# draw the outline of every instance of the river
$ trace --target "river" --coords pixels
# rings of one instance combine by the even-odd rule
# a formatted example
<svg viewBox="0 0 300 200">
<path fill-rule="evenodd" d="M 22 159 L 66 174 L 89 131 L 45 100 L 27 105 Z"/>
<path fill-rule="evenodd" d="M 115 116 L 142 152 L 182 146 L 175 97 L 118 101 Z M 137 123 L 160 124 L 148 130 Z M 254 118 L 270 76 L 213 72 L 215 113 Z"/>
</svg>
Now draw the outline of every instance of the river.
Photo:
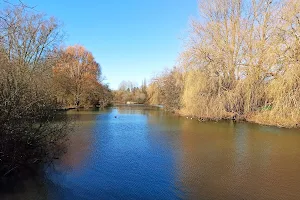
<svg viewBox="0 0 300 200">
<path fill-rule="evenodd" d="M 300 200 L 300 131 L 295 129 L 283 129 L 247 123 L 234 123 L 230 121 L 212 122 L 202 122 L 171 115 L 157 109 L 124 106 L 99 111 L 68 111 L 68 115 L 76 121 L 76 125 L 70 136 L 68 151 L 54 166 L 46 169 L 46 177 L 27 180 L 13 189 L 0 196 L 1 199 L 48 199 L 52 200 L 107 199 L 190 199 L 209 200 L 234 199 L 265 200 L 269 199 L 280 200 Z"/>
</svg>

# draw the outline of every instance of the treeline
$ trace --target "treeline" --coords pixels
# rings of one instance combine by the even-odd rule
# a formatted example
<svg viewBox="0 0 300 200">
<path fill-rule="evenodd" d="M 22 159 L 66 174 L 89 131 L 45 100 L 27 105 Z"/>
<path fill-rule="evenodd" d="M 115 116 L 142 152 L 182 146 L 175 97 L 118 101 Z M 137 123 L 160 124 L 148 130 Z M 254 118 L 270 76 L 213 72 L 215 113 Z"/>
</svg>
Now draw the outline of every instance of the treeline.
<svg viewBox="0 0 300 200">
<path fill-rule="evenodd" d="M 128 102 L 138 104 L 142 104 L 146 103 L 147 99 L 147 84 L 145 79 L 140 87 L 137 84 L 130 81 L 122 81 L 119 86 L 118 90 L 117 90 L 113 92 L 113 97 L 114 103 L 126 104 Z"/>
<path fill-rule="evenodd" d="M 61 49 L 64 37 L 59 21 L 36 12 L 22 4 L 16 6 L 12 6 L 0 11 L 0 127 L 0 184 L 5 178 L 18 176 L 28 169 L 34 169 L 59 157 L 64 151 L 64 145 L 69 128 L 64 112 L 58 110 L 58 108 L 69 106 L 80 107 L 86 105 L 94 105 L 99 104 L 103 106 L 107 105 L 112 96 L 108 87 L 102 84 L 99 80 L 101 73 L 99 64 L 94 59 L 91 53 L 80 46 L 73 46 Z"/>
<path fill-rule="evenodd" d="M 197 117 L 204 120 L 209 119 L 217 120 L 224 119 L 241 119 L 264 124 L 288 127 L 299 127 L 300 118 L 300 0 L 292 0 L 277 1 L 271 0 L 212 0 L 210 1 L 199 1 L 201 19 L 192 21 L 191 26 L 191 32 L 184 51 L 180 54 L 179 65 L 153 79 L 147 90 L 150 98 L 150 103 L 156 104 L 161 103 L 168 110 L 182 114 Z"/>
</svg>

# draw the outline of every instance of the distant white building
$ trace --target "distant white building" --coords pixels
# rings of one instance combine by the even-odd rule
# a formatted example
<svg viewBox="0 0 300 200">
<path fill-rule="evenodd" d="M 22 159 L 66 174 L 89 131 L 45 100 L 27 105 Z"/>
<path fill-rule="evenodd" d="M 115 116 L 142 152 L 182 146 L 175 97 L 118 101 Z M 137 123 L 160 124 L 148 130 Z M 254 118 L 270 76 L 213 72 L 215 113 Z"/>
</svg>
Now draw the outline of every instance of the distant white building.
<svg viewBox="0 0 300 200">
<path fill-rule="evenodd" d="M 128 102 L 125 103 L 129 105 L 133 104 L 137 104 L 137 102 L 126 101 Z"/>
</svg>

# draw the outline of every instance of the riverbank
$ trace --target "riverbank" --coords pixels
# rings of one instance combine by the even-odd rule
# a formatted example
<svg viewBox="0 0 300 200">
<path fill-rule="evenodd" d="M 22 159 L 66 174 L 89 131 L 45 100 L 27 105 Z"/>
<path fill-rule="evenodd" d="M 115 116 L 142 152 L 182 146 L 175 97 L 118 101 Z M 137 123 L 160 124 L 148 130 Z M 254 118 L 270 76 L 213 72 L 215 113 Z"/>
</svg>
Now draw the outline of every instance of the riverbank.
<svg viewBox="0 0 300 200">
<path fill-rule="evenodd" d="M 82 106 L 78 107 L 74 106 L 69 106 L 57 108 L 57 110 L 65 111 L 78 109 L 82 110 L 80 109 L 89 109 L 100 108 L 104 108 L 112 106 L 112 104 L 110 104 L 104 107 L 96 105 L 98 106 Z"/>
<path fill-rule="evenodd" d="M 136 107 L 148 107 L 159 108 L 163 108 L 163 106 L 161 105 L 157 105 L 143 104 L 124 104 L 118 103 L 120 104 L 113 104 L 111 105 L 112 107 L 117 106 L 121 106 Z"/>
<path fill-rule="evenodd" d="M 282 128 L 295 128 L 299 129 L 300 127 L 300 122 L 299 122 L 295 120 L 287 118 L 289 117 L 278 116 L 274 116 L 270 111 L 258 112 L 249 113 L 245 115 L 239 115 L 235 113 L 227 113 L 227 115 L 213 116 L 206 115 L 206 116 L 195 115 L 187 114 L 186 112 L 182 111 L 174 111 L 173 114 L 177 116 L 185 117 L 190 119 L 194 119 L 200 122 L 207 121 L 212 121 L 231 120 L 237 122 L 246 122 L 253 123 L 261 125 L 272 126 Z"/>
</svg>

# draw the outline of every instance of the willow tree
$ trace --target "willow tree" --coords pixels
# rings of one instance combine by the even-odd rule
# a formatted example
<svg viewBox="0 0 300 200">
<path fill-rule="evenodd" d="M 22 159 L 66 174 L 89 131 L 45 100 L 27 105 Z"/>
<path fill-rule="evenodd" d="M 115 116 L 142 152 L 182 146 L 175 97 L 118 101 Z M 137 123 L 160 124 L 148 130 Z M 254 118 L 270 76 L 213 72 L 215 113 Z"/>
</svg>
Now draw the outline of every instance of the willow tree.
<svg viewBox="0 0 300 200">
<path fill-rule="evenodd" d="M 242 27 L 243 21 L 242 17 L 243 13 L 243 6 L 242 1 L 232 0 L 214 0 L 210 1 L 199 1 L 199 8 L 203 21 L 193 21 L 191 26 L 192 30 L 186 51 L 181 54 L 181 62 L 186 70 L 186 78 L 185 91 L 183 97 L 184 111 L 186 114 L 199 115 L 205 117 L 225 117 L 230 105 L 226 105 L 225 95 L 230 94 L 236 87 L 243 61 L 241 55 L 243 51 L 244 33 Z M 219 109 L 214 111 L 214 107 Z"/>
<path fill-rule="evenodd" d="M 279 51 L 274 44 L 274 26 L 276 22 L 278 10 L 278 2 L 269 0 L 253 0 L 249 1 L 235 0 L 214 0 L 210 1 L 200 1 L 199 6 L 202 20 L 193 22 L 191 27 L 192 31 L 186 50 L 181 54 L 181 64 L 186 68 L 186 78 L 185 91 L 183 97 L 183 102 L 186 114 L 193 114 L 210 118 L 224 118 L 238 115 L 243 116 L 256 111 L 267 104 L 265 89 L 266 84 L 271 80 L 274 75 L 274 71 L 279 71 L 280 66 L 276 65 L 276 55 Z"/>
<path fill-rule="evenodd" d="M 151 104 L 159 104 L 163 105 L 165 109 L 169 111 L 178 113 L 182 107 L 181 102 L 182 93 L 184 85 L 183 77 L 183 73 L 180 67 L 173 67 L 173 69 L 169 70 L 165 70 L 164 72 L 152 79 L 147 89 L 148 101 Z"/>
<path fill-rule="evenodd" d="M 270 73 L 269 83 L 267 89 L 267 95 L 272 109 L 265 110 L 254 117 L 253 121 L 266 124 L 272 124 L 289 127 L 299 126 L 300 120 L 300 87 L 299 83 L 300 71 L 300 0 L 286 0 L 278 7 L 278 11 L 273 18 L 277 21 L 273 24 L 272 41 L 272 47 L 277 50 L 273 52 L 273 59 L 270 66 L 274 69 Z M 270 52 L 266 53 L 270 55 Z"/>
</svg>

